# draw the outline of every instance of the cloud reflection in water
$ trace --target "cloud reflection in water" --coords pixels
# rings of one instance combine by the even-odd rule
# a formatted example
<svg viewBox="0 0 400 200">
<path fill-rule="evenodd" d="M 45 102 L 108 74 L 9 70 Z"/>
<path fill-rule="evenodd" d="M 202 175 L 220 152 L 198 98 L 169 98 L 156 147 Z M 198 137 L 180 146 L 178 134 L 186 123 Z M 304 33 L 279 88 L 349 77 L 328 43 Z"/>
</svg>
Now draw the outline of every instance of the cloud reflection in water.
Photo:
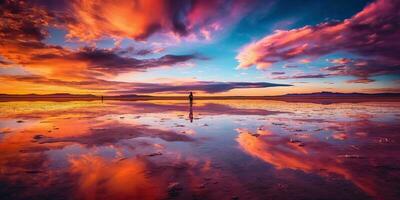
<svg viewBox="0 0 400 200">
<path fill-rule="evenodd" d="M 399 105 L 395 103 L 346 103 L 325 105 L 310 103 L 294 103 L 255 100 L 251 101 L 197 101 L 193 106 L 193 122 L 190 123 L 189 103 L 181 101 L 153 101 L 125 102 L 121 101 L 53 102 L 0 102 L 1 111 L 0 174 L 1 195 L 11 199 L 43 199 L 69 196 L 78 199 L 160 199 L 175 198 L 179 199 L 202 198 L 215 199 L 236 196 L 246 199 L 327 197 L 342 191 L 335 199 L 363 199 L 372 197 L 380 199 L 396 199 L 400 166 L 397 156 L 400 152 L 399 143 L 400 139 L 396 132 L 400 127 L 396 122 L 399 118 Z"/>
</svg>

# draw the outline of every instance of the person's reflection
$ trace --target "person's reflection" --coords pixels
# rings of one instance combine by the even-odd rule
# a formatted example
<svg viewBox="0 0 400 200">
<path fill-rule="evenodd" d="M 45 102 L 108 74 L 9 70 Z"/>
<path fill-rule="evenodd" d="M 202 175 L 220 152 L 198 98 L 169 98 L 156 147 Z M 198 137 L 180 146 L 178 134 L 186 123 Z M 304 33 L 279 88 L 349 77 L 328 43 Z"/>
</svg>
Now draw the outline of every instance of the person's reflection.
<svg viewBox="0 0 400 200">
<path fill-rule="evenodd" d="M 189 117 L 191 124 L 193 121 L 193 108 L 192 110 L 193 104 L 193 94 L 191 91 L 188 97 L 189 97 L 190 110 L 189 113 Z"/>
<path fill-rule="evenodd" d="M 193 121 L 193 104 L 191 100 L 190 105 L 189 113 L 189 117 L 191 124 Z"/>
</svg>

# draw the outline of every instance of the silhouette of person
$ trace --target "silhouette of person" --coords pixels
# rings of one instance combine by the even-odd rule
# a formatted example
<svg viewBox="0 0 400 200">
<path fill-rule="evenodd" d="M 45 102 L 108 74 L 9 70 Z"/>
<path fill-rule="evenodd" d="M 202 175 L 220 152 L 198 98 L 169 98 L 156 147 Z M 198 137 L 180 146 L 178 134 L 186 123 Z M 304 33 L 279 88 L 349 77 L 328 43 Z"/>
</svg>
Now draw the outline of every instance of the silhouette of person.
<svg viewBox="0 0 400 200">
<path fill-rule="evenodd" d="M 101 100 L 103 103 L 104 98 L 105 97 L 101 96 Z"/>
<path fill-rule="evenodd" d="M 189 97 L 190 105 L 192 105 L 193 101 L 193 94 L 194 93 L 190 92 Z"/>
</svg>

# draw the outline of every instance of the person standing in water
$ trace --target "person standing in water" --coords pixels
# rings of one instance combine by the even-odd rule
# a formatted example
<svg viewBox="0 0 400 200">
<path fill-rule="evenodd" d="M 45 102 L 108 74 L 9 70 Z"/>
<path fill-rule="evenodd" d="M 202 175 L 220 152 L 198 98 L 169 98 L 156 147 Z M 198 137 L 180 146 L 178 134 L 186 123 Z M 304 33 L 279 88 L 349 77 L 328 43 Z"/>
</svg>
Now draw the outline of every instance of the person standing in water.
<svg viewBox="0 0 400 200">
<path fill-rule="evenodd" d="M 190 92 L 189 97 L 190 105 L 192 105 L 193 101 L 193 94 L 194 93 Z"/>
</svg>

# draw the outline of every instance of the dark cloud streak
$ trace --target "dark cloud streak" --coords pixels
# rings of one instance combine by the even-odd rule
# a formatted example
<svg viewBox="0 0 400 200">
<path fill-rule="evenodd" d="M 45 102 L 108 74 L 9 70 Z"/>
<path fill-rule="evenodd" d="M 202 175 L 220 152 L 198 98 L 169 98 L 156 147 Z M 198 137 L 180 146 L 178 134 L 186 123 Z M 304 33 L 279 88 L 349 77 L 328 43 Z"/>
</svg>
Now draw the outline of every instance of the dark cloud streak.
<svg viewBox="0 0 400 200">
<path fill-rule="evenodd" d="M 189 91 L 200 91 L 208 93 L 216 93 L 225 92 L 229 91 L 233 89 L 254 88 L 264 88 L 271 87 L 288 86 L 292 86 L 288 84 L 279 84 L 263 82 L 212 82 L 201 81 L 197 82 L 188 83 L 180 85 L 162 84 L 142 84 L 136 85 L 134 89 L 121 92 L 126 93 L 154 93 L 167 92 L 182 93 L 180 92 L 186 93 Z"/>
<path fill-rule="evenodd" d="M 274 79 L 303 79 L 320 78 L 326 78 L 330 76 L 330 74 L 297 74 L 299 75 L 287 76 L 282 76 L 274 77 Z"/>
</svg>

